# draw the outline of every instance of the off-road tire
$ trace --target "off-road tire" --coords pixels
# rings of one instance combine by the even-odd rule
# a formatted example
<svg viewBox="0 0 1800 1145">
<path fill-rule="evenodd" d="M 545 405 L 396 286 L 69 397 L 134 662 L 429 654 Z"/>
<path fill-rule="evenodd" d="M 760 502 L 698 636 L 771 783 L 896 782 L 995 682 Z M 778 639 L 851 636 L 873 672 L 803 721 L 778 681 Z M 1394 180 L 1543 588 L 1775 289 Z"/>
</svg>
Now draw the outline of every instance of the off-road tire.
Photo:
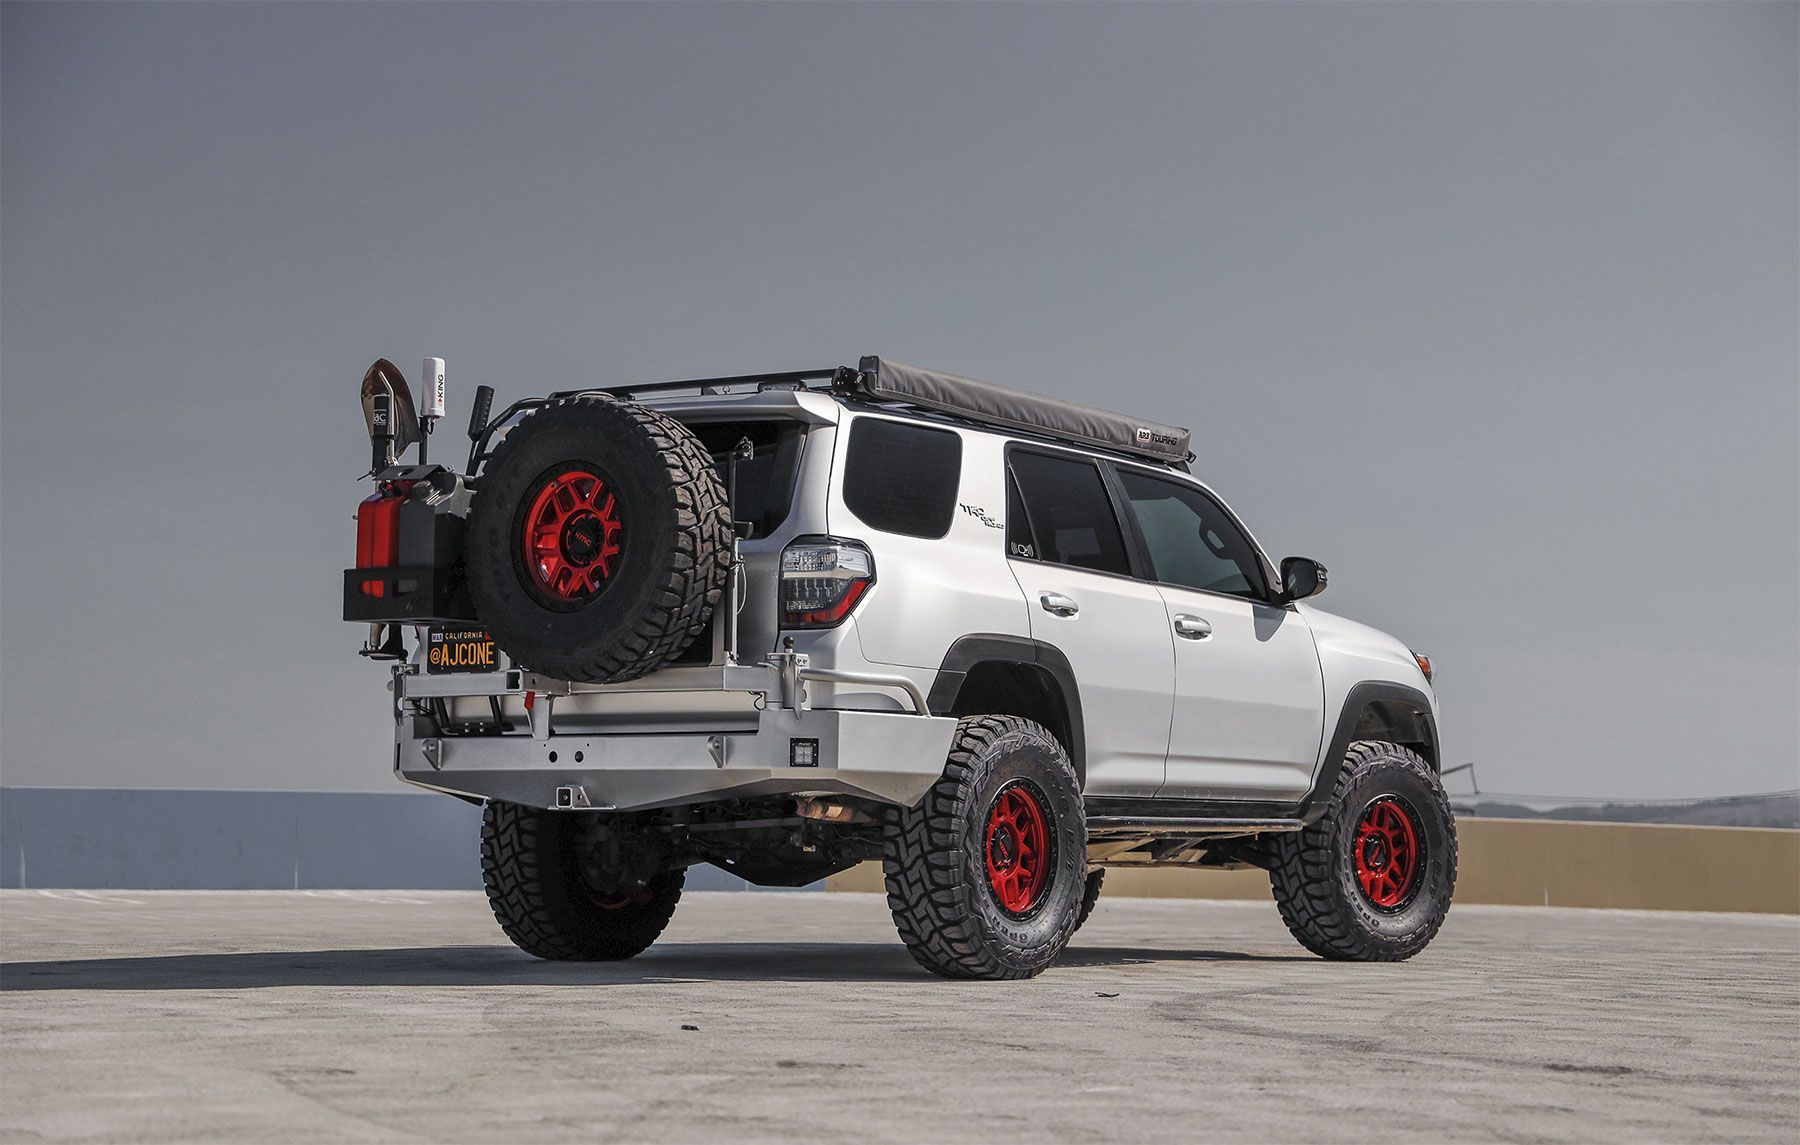
<svg viewBox="0 0 1800 1145">
<path fill-rule="evenodd" d="M 561 399 L 530 414 L 503 439 L 483 469 L 470 509 L 466 546 L 468 582 L 476 613 L 504 651 L 525 667 L 557 678 L 600 683 L 626 680 L 649 673 L 675 659 L 706 627 L 725 585 L 731 545 L 729 507 L 712 459 L 691 431 L 663 413 L 592 392 Z M 598 591 L 580 601 L 555 601 L 533 586 L 522 539 L 526 515 L 538 491 L 560 470 L 572 467 L 600 475 L 617 499 L 621 544 L 617 566 Z"/>
<path fill-rule="evenodd" d="M 485 805 L 481 835 L 481 861 L 485 890 L 498 923 L 515 946 L 539 958 L 562 961 L 607 961 L 631 958 L 650 946 L 667 926 L 679 901 L 686 873 L 680 869 L 656 875 L 642 892 L 618 904 L 605 904 L 581 876 L 573 843 L 578 825 L 575 813 L 544 811 L 510 803 L 490 801 Z"/>
<path fill-rule="evenodd" d="M 1381 741 L 1358 741 L 1349 746 L 1324 814 L 1302 831 L 1271 836 L 1271 883 L 1282 918 L 1297 941 L 1316 954 L 1334 960 L 1399 961 L 1418 953 L 1435 937 L 1449 909 L 1456 879 L 1457 847 L 1454 817 L 1438 776 L 1422 758 L 1407 748 Z M 1399 801 L 1413 818 L 1424 851 L 1412 891 L 1405 901 L 1390 909 L 1379 909 L 1359 885 L 1354 851 L 1357 829 L 1366 811 L 1380 801 Z"/>
<path fill-rule="evenodd" d="M 1106 872 L 1104 868 L 1096 868 L 1088 872 L 1083 894 L 1075 925 L 1076 932 L 1080 930 L 1092 913 L 1100 896 Z"/>
<path fill-rule="evenodd" d="M 975 716 L 961 719 L 942 775 L 915 808 L 894 809 L 885 824 L 883 869 L 889 905 L 901 939 L 921 966 L 946 978 L 1013 979 L 1033 977 L 1055 961 L 1075 929 L 1086 882 L 1086 823 L 1077 776 L 1062 745 L 1040 724 L 1013 716 Z M 989 876 L 988 820 L 998 798 L 1013 788 L 1029 791 L 1046 819 L 1045 881 L 1028 911 L 1014 914 L 1003 907 Z"/>
</svg>

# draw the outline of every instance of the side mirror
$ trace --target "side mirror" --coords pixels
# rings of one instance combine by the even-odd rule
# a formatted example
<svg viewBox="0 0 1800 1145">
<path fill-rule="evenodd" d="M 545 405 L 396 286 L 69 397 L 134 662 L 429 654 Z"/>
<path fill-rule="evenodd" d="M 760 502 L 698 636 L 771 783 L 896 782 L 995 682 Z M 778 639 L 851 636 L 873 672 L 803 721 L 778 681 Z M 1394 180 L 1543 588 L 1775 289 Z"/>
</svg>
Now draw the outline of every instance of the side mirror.
<svg viewBox="0 0 1800 1145">
<path fill-rule="evenodd" d="M 1280 567 L 1282 586 L 1282 598 L 1284 603 L 1305 599 L 1317 595 L 1327 587 L 1328 576 L 1326 568 L 1310 558 L 1291 556 L 1282 560 Z"/>
</svg>

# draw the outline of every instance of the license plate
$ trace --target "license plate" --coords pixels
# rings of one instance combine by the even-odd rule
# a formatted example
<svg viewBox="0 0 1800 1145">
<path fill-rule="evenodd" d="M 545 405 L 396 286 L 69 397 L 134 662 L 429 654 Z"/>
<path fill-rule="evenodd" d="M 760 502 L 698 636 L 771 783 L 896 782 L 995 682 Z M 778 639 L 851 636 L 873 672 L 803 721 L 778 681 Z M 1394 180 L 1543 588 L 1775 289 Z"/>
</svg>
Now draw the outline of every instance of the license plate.
<svg viewBox="0 0 1800 1145">
<path fill-rule="evenodd" d="M 496 671 L 499 667 L 497 652 L 493 638 L 486 631 L 473 629 L 434 629 L 429 632 L 426 665 L 429 674 L 475 673 Z"/>
</svg>

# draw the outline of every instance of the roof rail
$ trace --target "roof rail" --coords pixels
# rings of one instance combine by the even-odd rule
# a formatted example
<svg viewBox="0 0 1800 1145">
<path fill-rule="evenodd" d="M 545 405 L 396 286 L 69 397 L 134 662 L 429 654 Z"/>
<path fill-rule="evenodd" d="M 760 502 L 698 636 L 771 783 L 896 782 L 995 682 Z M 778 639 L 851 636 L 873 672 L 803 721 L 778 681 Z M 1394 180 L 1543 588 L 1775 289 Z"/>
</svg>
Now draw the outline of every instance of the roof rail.
<svg viewBox="0 0 1800 1145">
<path fill-rule="evenodd" d="M 847 386 L 857 371 L 841 366 L 827 369 L 758 374 L 588 388 L 551 395 L 555 397 L 596 391 L 629 398 L 645 395 L 664 394 L 681 390 L 694 390 L 699 393 L 715 392 L 738 386 L 754 385 L 758 387 L 829 388 Z M 827 383 L 821 386 L 808 386 L 815 382 Z"/>
</svg>

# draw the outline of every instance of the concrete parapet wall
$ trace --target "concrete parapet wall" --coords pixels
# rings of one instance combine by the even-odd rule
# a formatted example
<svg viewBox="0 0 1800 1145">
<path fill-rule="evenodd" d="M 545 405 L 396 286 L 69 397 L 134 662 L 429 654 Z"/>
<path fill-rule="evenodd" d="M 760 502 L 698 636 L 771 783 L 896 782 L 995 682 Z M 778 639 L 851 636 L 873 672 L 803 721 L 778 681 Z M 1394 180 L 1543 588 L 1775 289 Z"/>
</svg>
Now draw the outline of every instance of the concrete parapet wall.
<svg viewBox="0 0 1800 1145">
<path fill-rule="evenodd" d="M 1584 823 L 1559 821 L 1466 819 L 1458 824 L 1460 862 L 1456 901 L 1473 904 L 1800 914 L 1800 832 L 1768 829 Z M 1268 875 L 1259 870 L 1209 871 L 1192 868 L 1113 868 L 1108 870 L 1105 894 L 1128 897 L 1269 900 Z M 871 863 L 828 880 L 828 890 L 881 890 L 880 865 Z"/>
</svg>

